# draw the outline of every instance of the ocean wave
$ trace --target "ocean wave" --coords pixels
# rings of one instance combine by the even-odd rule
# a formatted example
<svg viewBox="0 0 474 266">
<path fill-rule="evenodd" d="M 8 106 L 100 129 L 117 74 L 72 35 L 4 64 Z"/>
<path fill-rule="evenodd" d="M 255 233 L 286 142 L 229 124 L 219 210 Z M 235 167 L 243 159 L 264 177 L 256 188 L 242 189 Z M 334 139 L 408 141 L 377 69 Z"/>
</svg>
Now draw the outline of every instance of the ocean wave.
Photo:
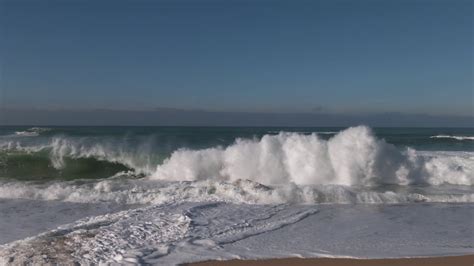
<svg viewBox="0 0 474 266">
<path fill-rule="evenodd" d="M 15 135 L 25 137 L 32 137 L 39 136 L 41 133 L 46 132 L 51 130 L 51 128 L 36 127 L 32 127 L 24 131 L 17 131 L 16 130 Z"/>
<path fill-rule="evenodd" d="M 462 141 L 463 140 L 474 140 L 474 136 L 465 136 L 447 135 L 436 135 L 434 136 L 430 136 L 430 138 L 437 139 L 453 139 Z"/>
<path fill-rule="evenodd" d="M 5 170 L 16 166 L 19 160 L 23 160 L 22 167 L 26 175 L 29 173 L 33 174 L 37 170 L 32 163 L 42 161 L 40 169 L 50 168 L 51 172 L 64 171 L 72 168 L 85 159 L 89 159 L 90 166 L 83 165 L 83 167 L 105 166 L 109 167 L 114 165 L 132 169 L 138 174 L 151 174 L 154 170 L 159 161 L 161 155 L 150 150 L 152 145 L 147 141 L 137 144 L 129 143 L 125 141 L 118 141 L 90 138 L 71 138 L 63 136 L 53 136 L 50 141 L 46 143 L 42 142 L 25 143 L 14 140 L 0 142 L 0 166 Z M 24 158 L 29 158 L 33 160 L 24 161 Z M 106 162 L 110 164 L 104 164 L 100 162 Z M 49 159 L 45 163 L 44 159 Z"/>
<path fill-rule="evenodd" d="M 46 138 L 24 138 L 0 142 L 0 175 L 10 169 L 36 171 L 43 168 L 68 175 L 72 169 L 84 170 L 95 164 L 95 170 L 114 166 L 106 179 L 51 180 L 42 182 L 0 179 L 0 199 L 52 200 L 67 203 L 116 203 L 134 209 L 93 217 L 89 217 L 30 238 L 0 246 L 0 264 L 55 264 L 59 263 L 108 264 L 179 264 L 197 256 L 202 260 L 208 254 L 225 250 L 222 245 L 289 226 L 317 214 L 326 207 L 332 211 L 305 224 L 313 225 L 316 220 L 324 225 L 323 229 L 331 237 L 326 239 L 309 235 L 311 239 L 318 239 L 336 247 L 346 236 L 330 243 L 334 230 L 351 227 L 368 229 L 358 235 L 373 235 L 377 241 L 367 243 L 385 243 L 378 236 L 382 232 L 397 232 L 394 218 L 404 218 L 403 228 L 413 228 L 413 221 L 418 222 L 419 228 L 430 228 L 419 235 L 432 236 L 439 230 L 439 223 L 429 223 L 440 215 L 441 206 L 452 206 L 456 208 L 441 213 L 448 225 L 461 224 L 470 213 L 458 208 L 474 204 L 474 152 L 417 151 L 409 148 L 402 150 L 374 136 L 370 128 L 361 126 L 347 129 L 328 139 L 321 138 L 317 133 L 305 134 L 286 132 L 250 139 L 239 139 L 227 146 L 217 146 L 204 149 L 178 149 L 169 154 L 159 152 L 146 140 L 109 139 L 88 137 L 52 136 L 44 142 Z M 423 207 L 431 203 L 472 203 L 468 204 L 435 204 L 429 216 L 415 208 L 410 217 L 404 212 L 389 212 L 385 209 L 362 206 L 344 206 L 344 204 L 400 204 L 404 208 Z M 459 243 L 459 232 L 468 232 L 470 227 L 451 229 L 450 241 L 447 245 L 445 234 L 439 237 L 439 248 L 447 253 L 446 246 L 469 249 L 469 237 Z M 365 219 L 354 226 L 354 216 L 343 216 L 344 220 L 331 220 L 335 209 L 341 206 Z M 367 220 L 363 210 L 376 210 L 385 215 Z M 403 246 L 407 238 L 404 234 L 396 245 Z M 57 213 L 53 207 L 44 212 Z M 408 254 L 395 249 L 394 254 Z M 235 254 L 228 254 L 227 259 L 235 258 Z M 308 242 L 307 246 L 314 247 L 314 242 Z M 432 244 L 431 238 L 423 242 Z"/>
<path fill-rule="evenodd" d="M 110 162 L 106 160 L 99 160 L 91 157 L 87 158 L 73 158 L 67 157 L 62 159 L 62 163 L 61 167 L 54 167 L 49 154 L 41 151 L 37 152 L 24 153 L 20 152 L 0 152 L 0 178 L 8 178 L 20 180 L 31 180 L 42 181 L 54 179 L 66 180 L 77 179 L 97 179 L 109 177 L 119 172 L 133 170 L 124 165 L 116 162 Z"/>
<path fill-rule="evenodd" d="M 433 185 L 451 184 L 458 185 L 474 185 L 474 152 L 441 153 L 437 152 L 421 152 L 408 148 L 402 151 L 393 145 L 375 137 L 370 128 L 359 126 L 344 130 L 327 140 L 321 138 L 315 133 L 308 135 L 296 133 L 282 132 L 277 135 L 265 135 L 259 139 L 238 139 L 232 144 L 225 147 L 219 146 L 199 150 L 179 149 L 167 155 L 154 150 L 149 141 L 131 142 L 124 140 L 112 141 L 90 138 L 70 138 L 62 136 L 54 136 L 49 143 L 35 143 L 28 145 L 18 141 L 0 142 L 0 151 L 8 152 L 10 157 L 18 152 L 29 154 L 42 153 L 43 159 L 46 155 L 51 165 L 56 170 L 63 171 L 79 160 L 89 159 L 89 163 L 104 166 L 96 161 L 120 165 L 139 174 L 166 181 L 192 181 L 205 180 L 226 181 L 249 180 L 266 185 L 319 185 L 374 186 L 387 184 L 402 185 L 422 184 Z M 4 169 L 9 167 L 8 162 L 3 159 Z M 22 168 L 27 168 L 28 164 L 22 164 Z M 3 162 L 0 157 L 0 168 Z M 117 169 L 118 172 L 126 169 Z"/>
</svg>

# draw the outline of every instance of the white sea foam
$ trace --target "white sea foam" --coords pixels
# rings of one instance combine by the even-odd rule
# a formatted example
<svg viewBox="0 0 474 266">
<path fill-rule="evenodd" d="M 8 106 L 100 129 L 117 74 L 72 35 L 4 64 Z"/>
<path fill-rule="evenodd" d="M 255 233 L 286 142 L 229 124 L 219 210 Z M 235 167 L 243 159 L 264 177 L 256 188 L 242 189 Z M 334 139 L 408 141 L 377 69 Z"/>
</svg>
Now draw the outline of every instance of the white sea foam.
<svg viewBox="0 0 474 266">
<path fill-rule="evenodd" d="M 17 241 L 0 249 L 0 263 L 2 258 L 6 261 L 10 258 L 14 259 L 13 263 L 43 264 L 48 263 L 72 264 L 77 261 L 83 264 L 136 263 L 160 263 L 160 258 L 178 250 L 206 250 L 217 249 L 221 246 L 256 235 L 272 231 L 297 222 L 317 212 L 315 207 L 300 207 L 253 205 L 233 205 L 229 206 L 221 203 L 200 203 L 198 204 L 177 204 L 153 206 L 83 219 L 71 224 L 62 226 L 57 229 L 23 241 Z M 179 260 L 166 263 L 166 265 L 179 263 Z"/>
<path fill-rule="evenodd" d="M 464 140 L 474 140 L 474 136 L 464 136 L 448 135 L 434 135 L 436 136 L 432 136 L 429 138 L 442 139 L 447 139 Z"/>
<path fill-rule="evenodd" d="M 427 205 L 410 207 L 405 205 L 376 208 L 364 206 L 340 206 L 254 205 L 202 202 L 198 203 L 181 203 L 151 206 L 83 219 L 37 236 L 0 246 L 0 265 L 32 264 L 71 264 L 92 265 L 127 264 L 175 265 L 194 261 L 218 259 L 285 257 L 400 257 L 466 254 L 472 253 L 472 224 L 464 222 L 474 213 L 471 205 Z"/>
<path fill-rule="evenodd" d="M 321 203 L 354 204 L 358 203 L 367 204 L 385 204 L 431 202 L 474 202 L 474 193 L 470 187 L 453 189 L 445 188 L 436 189 L 432 188 L 403 189 L 399 187 L 389 187 L 375 190 L 370 188 L 359 188 L 336 185 L 322 185 L 300 186 L 295 185 L 267 186 L 248 180 L 239 180 L 235 182 L 230 182 L 209 180 L 182 182 L 159 181 L 146 178 L 133 180 L 119 177 L 100 181 L 87 181 L 53 182 L 45 184 L 18 182 L 0 182 L 0 198 L 13 199 L 54 200 L 67 202 L 86 203 L 98 203 L 107 202 L 123 204 L 161 204 L 171 202 L 188 202 L 220 201 L 253 204 L 269 204 L 292 203 L 308 204 Z"/>
</svg>

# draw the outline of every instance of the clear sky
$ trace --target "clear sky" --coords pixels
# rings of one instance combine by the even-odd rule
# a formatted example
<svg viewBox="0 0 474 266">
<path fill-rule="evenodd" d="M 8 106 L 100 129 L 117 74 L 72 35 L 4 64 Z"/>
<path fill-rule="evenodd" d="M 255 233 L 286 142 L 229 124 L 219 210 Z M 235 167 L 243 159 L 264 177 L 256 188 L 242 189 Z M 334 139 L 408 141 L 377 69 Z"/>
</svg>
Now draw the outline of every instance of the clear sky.
<svg viewBox="0 0 474 266">
<path fill-rule="evenodd" d="M 366 113 L 393 112 L 473 116 L 473 1 L 440 0 L 310 1 L 293 0 L 283 1 L 257 0 L 251 1 L 223 0 L 219 1 L 195 0 L 154 1 L 148 0 L 61 0 L 0 0 L 1 103 L 5 108 L 142 109 L 161 107 L 225 111 L 306 112 Z"/>
</svg>

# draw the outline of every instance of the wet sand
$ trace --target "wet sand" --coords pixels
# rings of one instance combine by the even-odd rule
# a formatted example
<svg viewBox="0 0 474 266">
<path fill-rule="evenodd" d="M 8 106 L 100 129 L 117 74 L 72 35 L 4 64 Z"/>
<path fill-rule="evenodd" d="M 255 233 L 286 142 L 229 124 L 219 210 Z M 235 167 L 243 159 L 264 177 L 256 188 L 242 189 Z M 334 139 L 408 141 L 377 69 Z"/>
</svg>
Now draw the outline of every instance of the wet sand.
<svg viewBox="0 0 474 266">
<path fill-rule="evenodd" d="M 441 257 L 419 258 L 393 259 L 356 259 L 334 258 L 295 258 L 277 259 L 255 260 L 240 260 L 218 261 L 210 261 L 187 264 L 184 265 L 195 266 L 285 266 L 289 265 L 300 266 L 350 266 L 413 266 L 424 266 L 444 266 L 448 265 L 457 266 L 474 266 L 474 255 L 468 255 L 464 256 L 453 256 Z"/>
</svg>

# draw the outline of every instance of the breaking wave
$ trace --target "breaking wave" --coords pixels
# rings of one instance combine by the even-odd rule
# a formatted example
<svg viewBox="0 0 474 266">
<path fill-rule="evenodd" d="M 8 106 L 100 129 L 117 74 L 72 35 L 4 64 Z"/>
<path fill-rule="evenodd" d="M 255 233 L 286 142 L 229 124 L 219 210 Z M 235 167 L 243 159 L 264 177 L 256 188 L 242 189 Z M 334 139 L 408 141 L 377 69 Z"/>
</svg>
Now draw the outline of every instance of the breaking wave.
<svg viewBox="0 0 474 266">
<path fill-rule="evenodd" d="M 109 177 L 123 171 L 131 171 L 131 169 L 124 165 L 119 163 L 102 160 L 98 160 L 94 158 L 69 158 L 71 157 L 61 158 L 62 166 L 54 165 L 49 155 L 45 152 L 25 153 L 10 153 L 0 152 L 0 177 L 4 177 L 21 180 L 33 180 L 42 181 L 54 179 L 68 180 L 75 179 L 96 179 Z"/>
<path fill-rule="evenodd" d="M 440 185 L 445 184 L 474 185 L 474 154 L 468 153 L 463 156 L 442 154 L 438 156 L 434 153 L 430 156 L 422 156 L 412 149 L 401 151 L 394 146 L 376 138 L 368 127 L 360 126 L 347 129 L 328 140 L 320 139 L 317 134 L 306 135 L 291 133 L 281 133 L 277 135 L 265 135 L 259 140 L 239 139 L 232 145 L 225 148 L 219 147 L 200 150 L 191 150 L 183 149 L 175 151 L 171 156 L 158 166 L 152 177 L 156 179 L 177 181 L 182 180 L 192 181 L 209 179 L 230 181 L 249 180 L 267 185 L 295 184 L 300 185 L 323 185 L 368 186 L 387 184 L 403 185 L 418 184 Z"/>
<path fill-rule="evenodd" d="M 47 179 L 52 178 L 78 179 L 83 178 L 94 178 L 93 174 L 97 174 L 96 178 L 102 178 L 111 176 L 119 172 L 127 170 L 133 171 L 137 174 L 151 174 L 154 170 L 162 155 L 151 152 L 151 145 L 146 141 L 138 144 L 130 143 L 121 140 L 117 141 L 89 138 L 70 138 L 62 136 L 56 136 L 46 143 L 39 143 L 25 144 L 18 141 L 12 140 L 0 143 L 0 173 L 5 177 L 24 179 L 35 179 L 39 176 L 43 176 Z"/>
<path fill-rule="evenodd" d="M 124 171 L 133 171 L 138 174 L 154 179 L 168 181 L 195 181 L 208 180 L 232 182 L 240 180 L 249 180 L 265 185 L 342 185 L 346 186 L 411 185 L 415 184 L 434 185 L 450 184 L 457 185 L 474 185 L 474 152 L 421 152 L 408 148 L 402 150 L 374 136 L 370 128 L 362 126 L 345 129 L 328 140 L 322 139 L 315 133 L 307 135 L 298 133 L 281 132 L 277 135 L 265 135 L 259 139 L 238 139 L 232 144 L 226 147 L 220 146 L 199 150 L 179 149 L 171 153 L 159 153 L 149 141 L 129 142 L 123 140 L 107 141 L 90 138 L 71 138 L 55 136 L 48 143 L 27 145 L 18 141 L 0 142 L 0 172 L 6 176 L 13 172 L 22 172 L 25 176 L 43 172 L 46 177 L 49 173 L 60 172 L 67 175 L 71 169 L 79 173 L 83 170 L 93 170 L 88 177 L 100 168 L 109 169 L 108 174 L 112 175 Z"/>
</svg>

